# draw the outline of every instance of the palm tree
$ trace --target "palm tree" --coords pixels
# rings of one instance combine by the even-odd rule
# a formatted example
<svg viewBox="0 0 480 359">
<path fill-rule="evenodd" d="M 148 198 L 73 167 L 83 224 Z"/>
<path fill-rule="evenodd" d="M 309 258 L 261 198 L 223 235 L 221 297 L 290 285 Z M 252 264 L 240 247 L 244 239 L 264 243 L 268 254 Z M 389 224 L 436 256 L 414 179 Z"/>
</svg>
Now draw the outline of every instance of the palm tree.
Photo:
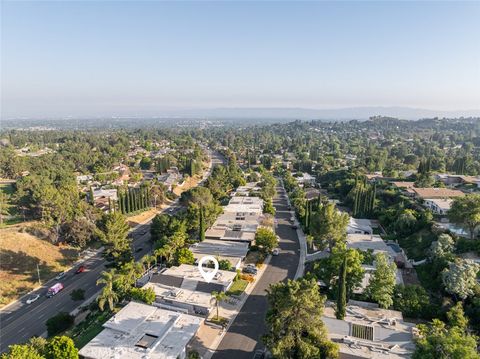
<svg viewBox="0 0 480 359">
<path fill-rule="evenodd" d="M 227 296 L 224 292 L 220 292 L 214 291 L 211 294 L 213 299 L 215 299 L 216 309 L 216 316 L 217 322 L 219 319 L 219 305 L 222 301 L 226 300 Z"/>
<path fill-rule="evenodd" d="M 147 255 L 143 257 L 141 261 L 144 266 L 144 270 L 146 271 L 147 270 L 151 267 L 152 264 L 156 263 L 156 257 L 151 255 Z"/>
<path fill-rule="evenodd" d="M 125 286 L 124 290 L 125 294 L 131 286 L 132 287 L 135 284 L 136 280 L 140 278 L 142 275 L 144 271 L 144 269 L 141 263 L 137 262 L 129 262 L 123 266 L 122 269 L 122 276 L 123 282 Z"/>
<path fill-rule="evenodd" d="M 173 255 L 175 251 L 175 247 L 174 249 L 171 245 L 167 244 L 160 248 L 155 249 L 154 251 L 154 255 L 161 258 L 165 256 L 167 264 L 170 263 L 171 263 Z"/>
<path fill-rule="evenodd" d="M 99 285 L 104 284 L 102 291 L 98 297 L 97 296 L 97 300 L 100 310 L 103 311 L 104 309 L 105 303 L 109 302 L 108 303 L 110 310 L 113 310 L 115 302 L 117 302 L 119 298 L 117 294 L 114 289 L 114 283 L 118 276 L 115 269 L 111 269 L 110 271 L 103 271 L 101 274 L 101 278 L 97 280 L 96 284 Z"/>
</svg>

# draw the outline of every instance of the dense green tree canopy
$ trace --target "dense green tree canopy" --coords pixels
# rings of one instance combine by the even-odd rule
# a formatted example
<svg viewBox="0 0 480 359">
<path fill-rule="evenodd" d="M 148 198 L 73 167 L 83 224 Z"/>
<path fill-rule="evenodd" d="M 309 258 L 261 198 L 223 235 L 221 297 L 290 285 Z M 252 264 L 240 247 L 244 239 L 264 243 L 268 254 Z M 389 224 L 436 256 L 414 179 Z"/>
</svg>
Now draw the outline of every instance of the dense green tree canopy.
<svg viewBox="0 0 480 359">
<path fill-rule="evenodd" d="M 283 359 L 338 358 L 338 346 L 329 341 L 325 326 L 322 321 L 324 298 L 319 294 L 317 283 L 313 280 L 300 279 L 296 281 L 290 281 L 271 285 L 267 295 L 269 307 L 266 318 L 267 332 L 263 340 L 275 358 Z"/>
</svg>

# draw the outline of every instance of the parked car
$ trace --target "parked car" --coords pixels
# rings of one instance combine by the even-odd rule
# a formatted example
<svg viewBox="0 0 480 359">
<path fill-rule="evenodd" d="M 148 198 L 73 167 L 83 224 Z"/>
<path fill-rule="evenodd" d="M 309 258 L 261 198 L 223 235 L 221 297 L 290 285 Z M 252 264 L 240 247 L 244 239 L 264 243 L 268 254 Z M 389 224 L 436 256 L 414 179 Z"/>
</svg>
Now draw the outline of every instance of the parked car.
<svg viewBox="0 0 480 359">
<path fill-rule="evenodd" d="M 75 274 L 79 274 L 84 272 L 86 271 L 86 267 L 84 265 L 80 265 L 82 266 L 79 266 L 75 272 Z"/>
<path fill-rule="evenodd" d="M 55 278 L 57 280 L 59 280 L 63 278 L 64 276 L 65 278 L 66 273 L 64 272 L 62 272 L 58 274 Z"/>
<path fill-rule="evenodd" d="M 138 247 L 135 249 L 135 253 L 141 252 L 143 249 L 143 247 Z"/>
<path fill-rule="evenodd" d="M 257 268 L 249 266 L 248 266 L 244 268 L 243 267 L 243 271 L 244 273 L 256 275 L 258 272 Z"/>
<path fill-rule="evenodd" d="M 296 224 L 294 224 L 290 227 L 295 230 L 299 228 L 298 227 Z"/>
<path fill-rule="evenodd" d="M 28 304 L 31 304 L 36 301 L 40 298 L 40 295 L 38 294 L 36 294 L 31 296 L 27 299 L 26 303 Z"/>
<path fill-rule="evenodd" d="M 272 254 L 274 256 L 278 256 L 279 254 L 279 250 L 280 249 L 277 248 L 273 249 Z"/>
</svg>

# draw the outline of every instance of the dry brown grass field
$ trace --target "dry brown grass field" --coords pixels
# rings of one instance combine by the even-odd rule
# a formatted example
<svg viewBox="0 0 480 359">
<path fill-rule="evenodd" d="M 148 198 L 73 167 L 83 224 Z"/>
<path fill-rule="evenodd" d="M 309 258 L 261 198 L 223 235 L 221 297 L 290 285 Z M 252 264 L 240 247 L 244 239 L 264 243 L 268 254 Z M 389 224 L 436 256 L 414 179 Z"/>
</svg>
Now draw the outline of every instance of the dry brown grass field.
<svg viewBox="0 0 480 359">
<path fill-rule="evenodd" d="M 43 283 L 53 277 L 57 273 L 67 269 L 77 257 L 77 251 L 71 247 L 65 246 L 57 246 L 36 237 L 22 230 L 23 226 L 18 225 L 0 229 L 0 307 L 8 303 L 33 289 L 38 286 L 37 263 L 40 271 L 40 277 Z"/>
</svg>

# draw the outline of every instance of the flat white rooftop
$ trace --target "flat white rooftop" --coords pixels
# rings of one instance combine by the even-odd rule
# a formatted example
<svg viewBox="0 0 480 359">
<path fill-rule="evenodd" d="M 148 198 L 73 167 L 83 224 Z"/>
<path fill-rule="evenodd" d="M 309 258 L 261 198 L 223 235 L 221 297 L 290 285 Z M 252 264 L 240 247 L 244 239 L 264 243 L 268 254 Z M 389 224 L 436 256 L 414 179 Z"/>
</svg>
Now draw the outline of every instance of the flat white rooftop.
<svg viewBox="0 0 480 359">
<path fill-rule="evenodd" d="M 159 275 L 163 275 L 182 278 L 184 283 L 185 281 L 192 282 L 206 282 L 205 280 L 199 271 L 197 266 L 191 265 L 183 264 L 177 267 L 172 267 L 167 269 Z M 236 276 L 237 273 L 223 270 L 218 270 L 214 278 L 210 282 L 209 284 L 218 284 L 227 287 L 231 284 Z M 207 271 L 210 269 L 206 268 L 205 270 Z M 183 282 L 182 285 L 183 288 Z"/>
<path fill-rule="evenodd" d="M 246 184 L 247 185 L 237 187 L 237 189 L 233 192 L 232 196 L 236 196 L 237 195 L 241 196 L 245 196 L 252 192 L 259 191 L 261 190 L 261 188 L 257 186 L 257 182 L 250 182 Z"/>
<path fill-rule="evenodd" d="M 195 254 L 212 255 L 235 257 L 245 257 L 248 251 L 248 243 L 239 243 L 226 241 L 214 240 L 205 240 L 190 246 L 190 250 Z"/>
<path fill-rule="evenodd" d="M 141 359 L 149 358 L 154 359 L 176 359 L 184 352 L 185 347 L 195 334 L 202 323 L 202 318 L 155 307 L 141 303 L 131 302 L 121 310 L 103 325 L 105 329 L 80 350 L 79 354 L 85 358 L 98 359 L 118 359 L 122 358 Z"/>
<path fill-rule="evenodd" d="M 206 255 L 211 255 L 222 260 L 228 260 L 234 267 L 245 258 L 248 252 L 248 243 L 244 242 L 240 242 L 217 240 L 213 240 L 207 239 L 189 247 L 193 254 L 196 259 L 200 259 L 202 257 Z"/>
<path fill-rule="evenodd" d="M 161 283 L 149 282 L 143 288 L 145 289 L 152 288 L 157 296 L 155 297 L 162 299 L 166 303 L 174 305 L 183 303 L 188 305 L 202 307 L 208 310 L 212 307 L 212 298 L 211 293 L 202 292 L 186 288 L 179 288 L 162 284 Z"/>
<path fill-rule="evenodd" d="M 347 247 L 361 250 L 366 251 L 370 249 L 375 253 L 382 252 L 386 253 L 390 258 L 395 258 L 396 252 L 389 246 L 385 243 L 381 237 L 377 235 L 363 234 L 347 234 Z"/>
<path fill-rule="evenodd" d="M 366 307 L 372 303 L 365 303 L 366 306 L 352 305 L 347 306 L 346 316 L 343 321 L 336 319 L 333 306 L 326 306 L 323 319 L 328 329 L 329 337 L 340 345 L 340 357 L 357 358 L 391 359 L 410 358 L 415 347 L 412 332 L 415 325 L 411 323 L 404 322 L 401 312 L 371 307 Z"/>
<path fill-rule="evenodd" d="M 232 197 L 228 205 L 224 208 L 224 212 L 240 212 L 251 213 L 261 215 L 263 212 L 263 200 L 258 197 L 234 196 L 236 197 Z"/>
</svg>

